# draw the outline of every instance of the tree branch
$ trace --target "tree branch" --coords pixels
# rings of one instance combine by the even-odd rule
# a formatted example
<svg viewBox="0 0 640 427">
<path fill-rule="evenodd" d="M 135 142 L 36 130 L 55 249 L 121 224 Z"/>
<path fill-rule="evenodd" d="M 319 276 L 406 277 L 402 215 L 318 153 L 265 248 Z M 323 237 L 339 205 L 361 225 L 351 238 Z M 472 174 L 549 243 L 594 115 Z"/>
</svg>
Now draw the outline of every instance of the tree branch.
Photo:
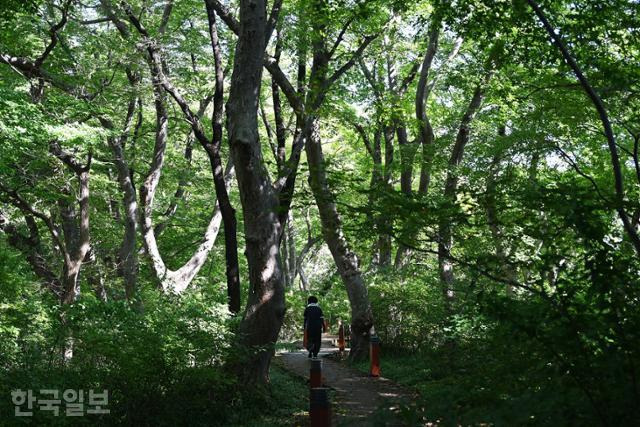
<svg viewBox="0 0 640 427">
<path fill-rule="evenodd" d="M 283 0 L 274 0 L 270 14 L 268 20 L 266 24 L 265 33 L 265 45 L 267 45 L 276 26 L 278 21 L 279 16 L 282 6 Z"/>
<path fill-rule="evenodd" d="M 49 55 L 53 50 L 58 42 L 57 32 L 63 28 L 66 24 L 68 19 L 68 11 L 72 0 L 67 0 L 61 8 L 62 16 L 60 21 L 49 29 L 49 32 L 51 40 L 49 44 L 46 47 L 44 51 L 34 62 L 36 68 L 39 68 L 44 62 Z"/>
<path fill-rule="evenodd" d="M 601 121 L 608 144 L 615 183 L 616 200 L 617 204 L 616 209 L 626 231 L 637 253 L 640 254 L 640 237 L 631 223 L 627 213 L 624 208 L 625 195 L 623 177 L 616 144 L 615 136 L 605 107 L 600 97 L 585 76 L 578 64 L 569 51 L 562 38 L 558 35 L 542 10 L 534 0 L 527 0 L 530 5 L 557 47 L 560 51 L 564 59 L 572 70 L 595 107 Z"/>
<path fill-rule="evenodd" d="M 33 206 L 16 191 L 6 187 L 0 182 L 0 191 L 6 194 L 10 203 L 22 211 L 25 215 L 31 215 L 41 220 L 47 227 L 55 244 L 64 252 L 66 252 L 66 248 L 64 243 L 60 237 L 59 233 L 52 220 L 49 216 L 36 210 Z"/>
<path fill-rule="evenodd" d="M 365 37 L 357 49 L 351 54 L 351 58 L 344 64 L 340 67 L 327 79 L 326 84 L 326 90 L 334 83 L 355 64 L 358 59 L 373 40 L 377 38 L 379 34 L 374 35 L 369 35 Z"/>
<path fill-rule="evenodd" d="M 344 38 L 344 36 L 348 28 L 353 21 L 355 17 L 351 16 L 346 22 L 341 30 L 332 47 L 329 51 L 328 56 L 330 58 L 332 58 L 336 51 L 339 46 Z"/>
</svg>

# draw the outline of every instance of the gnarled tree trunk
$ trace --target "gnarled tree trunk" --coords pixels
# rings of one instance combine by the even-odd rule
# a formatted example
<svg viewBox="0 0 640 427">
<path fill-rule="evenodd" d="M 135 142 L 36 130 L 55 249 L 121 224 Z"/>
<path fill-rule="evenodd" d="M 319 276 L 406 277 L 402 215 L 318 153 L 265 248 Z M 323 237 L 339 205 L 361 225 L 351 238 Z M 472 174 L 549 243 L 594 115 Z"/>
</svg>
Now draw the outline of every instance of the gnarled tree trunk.
<svg viewBox="0 0 640 427">
<path fill-rule="evenodd" d="M 277 192 L 273 188 L 263 161 L 258 131 L 258 105 L 265 48 L 268 33 L 265 0 L 240 0 L 239 26 L 230 91 L 227 106 L 227 122 L 228 138 L 235 167 L 243 212 L 247 259 L 249 271 L 249 292 L 245 314 L 239 329 L 242 342 L 247 348 L 260 347 L 242 367 L 242 376 L 248 382 L 267 382 L 270 362 L 285 313 L 284 294 L 284 283 L 279 249 L 282 227 L 279 218 L 279 201 Z M 214 7 L 207 2 L 208 7 Z"/>
</svg>

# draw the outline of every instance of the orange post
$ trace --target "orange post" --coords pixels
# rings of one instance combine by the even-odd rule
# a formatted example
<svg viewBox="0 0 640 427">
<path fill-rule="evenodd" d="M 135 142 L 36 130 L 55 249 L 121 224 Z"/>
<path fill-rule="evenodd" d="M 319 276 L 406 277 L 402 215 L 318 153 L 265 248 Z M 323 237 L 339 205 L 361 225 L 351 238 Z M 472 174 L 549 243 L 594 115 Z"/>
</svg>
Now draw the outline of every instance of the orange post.
<svg viewBox="0 0 640 427">
<path fill-rule="evenodd" d="M 340 320 L 339 324 L 338 337 L 338 344 L 339 350 L 340 352 L 344 352 L 345 348 L 345 339 L 344 326 Z"/>
<path fill-rule="evenodd" d="M 374 335 L 370 339 L 370 376 L 375 377 L 380 377 L 380 362 L 379 355 L 380 345 L 380 341 L 378 337 Z"/>
<path fill-rule="evenodd" d="M 328 388 L 319 387 L 310 389 L 310 423 L 311 427 L 331 427 L 331 410 L 328 395 Z"/>
<path fill-rule="evenodd" d="M 310 379 L 309 383 L 311 388 L 315 388 L 322 387 L 322 363 L 321 359 L 313 358 L 311 359 L 310 374 Z"/>
</svg>

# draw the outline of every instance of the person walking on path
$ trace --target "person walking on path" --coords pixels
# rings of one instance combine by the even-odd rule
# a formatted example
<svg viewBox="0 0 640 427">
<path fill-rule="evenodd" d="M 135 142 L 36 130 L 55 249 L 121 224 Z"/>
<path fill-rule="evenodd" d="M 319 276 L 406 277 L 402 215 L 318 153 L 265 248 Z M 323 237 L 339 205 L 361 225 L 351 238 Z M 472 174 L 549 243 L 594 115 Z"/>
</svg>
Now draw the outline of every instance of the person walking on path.
<svg viewBox="0 0 640 427">
<path fill-rule="evenodd" d="M 307 305 L 304 312 L 304 328 L 307 335 L 307 348 L 309 352 L 308 357 L 317 357 L 321 346 L 321 338 L 322 332 L 327 332 L 322 310 L 319 305 L 317 297 L 313 296 L 310 296 L 307 301 Z"/>
</svg>

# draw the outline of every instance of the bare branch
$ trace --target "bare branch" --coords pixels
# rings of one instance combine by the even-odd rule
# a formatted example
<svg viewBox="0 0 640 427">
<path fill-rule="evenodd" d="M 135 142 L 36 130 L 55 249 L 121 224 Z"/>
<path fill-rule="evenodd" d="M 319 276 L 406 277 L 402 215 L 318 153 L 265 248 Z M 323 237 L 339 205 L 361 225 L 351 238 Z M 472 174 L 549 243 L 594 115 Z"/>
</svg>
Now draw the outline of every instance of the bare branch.
<svg viewBox="0 0 640 427">
<path fill-rule="evenodd" d="M 359 58 L 358 62 L 363 73 L 366 79 L 369 83 L 373 91 L 376 98 L 380 101 L 382 100 L 382 95 L 379 89 L 378 84 L 375 79 L 372 73 L 361 58 Z"/>
<path fill-rule="evenodd" d="M 73 155 L 63 150 L 56 140 L 50 142 L 49 148 L 50 152 L 77 174 L 80 174 L 89 170 L 90 168 L 92 157 L 92 153 L 93 152 L 89 151 L 87 161 L 85 165 L 80 164 Z"/>
<path fill-rule="evenodd" d="M 298 93 L 279 66 L 278 62 L 273 58 L 265 55 L 264 64 L 265 68 L 269 71 L 273 78 L 276 82 L 287 98 L 288 102 L 297 114 L 303 114 L 304 110 L 304 106 L 302 101 L 300 98 Z"/>
</svg>

